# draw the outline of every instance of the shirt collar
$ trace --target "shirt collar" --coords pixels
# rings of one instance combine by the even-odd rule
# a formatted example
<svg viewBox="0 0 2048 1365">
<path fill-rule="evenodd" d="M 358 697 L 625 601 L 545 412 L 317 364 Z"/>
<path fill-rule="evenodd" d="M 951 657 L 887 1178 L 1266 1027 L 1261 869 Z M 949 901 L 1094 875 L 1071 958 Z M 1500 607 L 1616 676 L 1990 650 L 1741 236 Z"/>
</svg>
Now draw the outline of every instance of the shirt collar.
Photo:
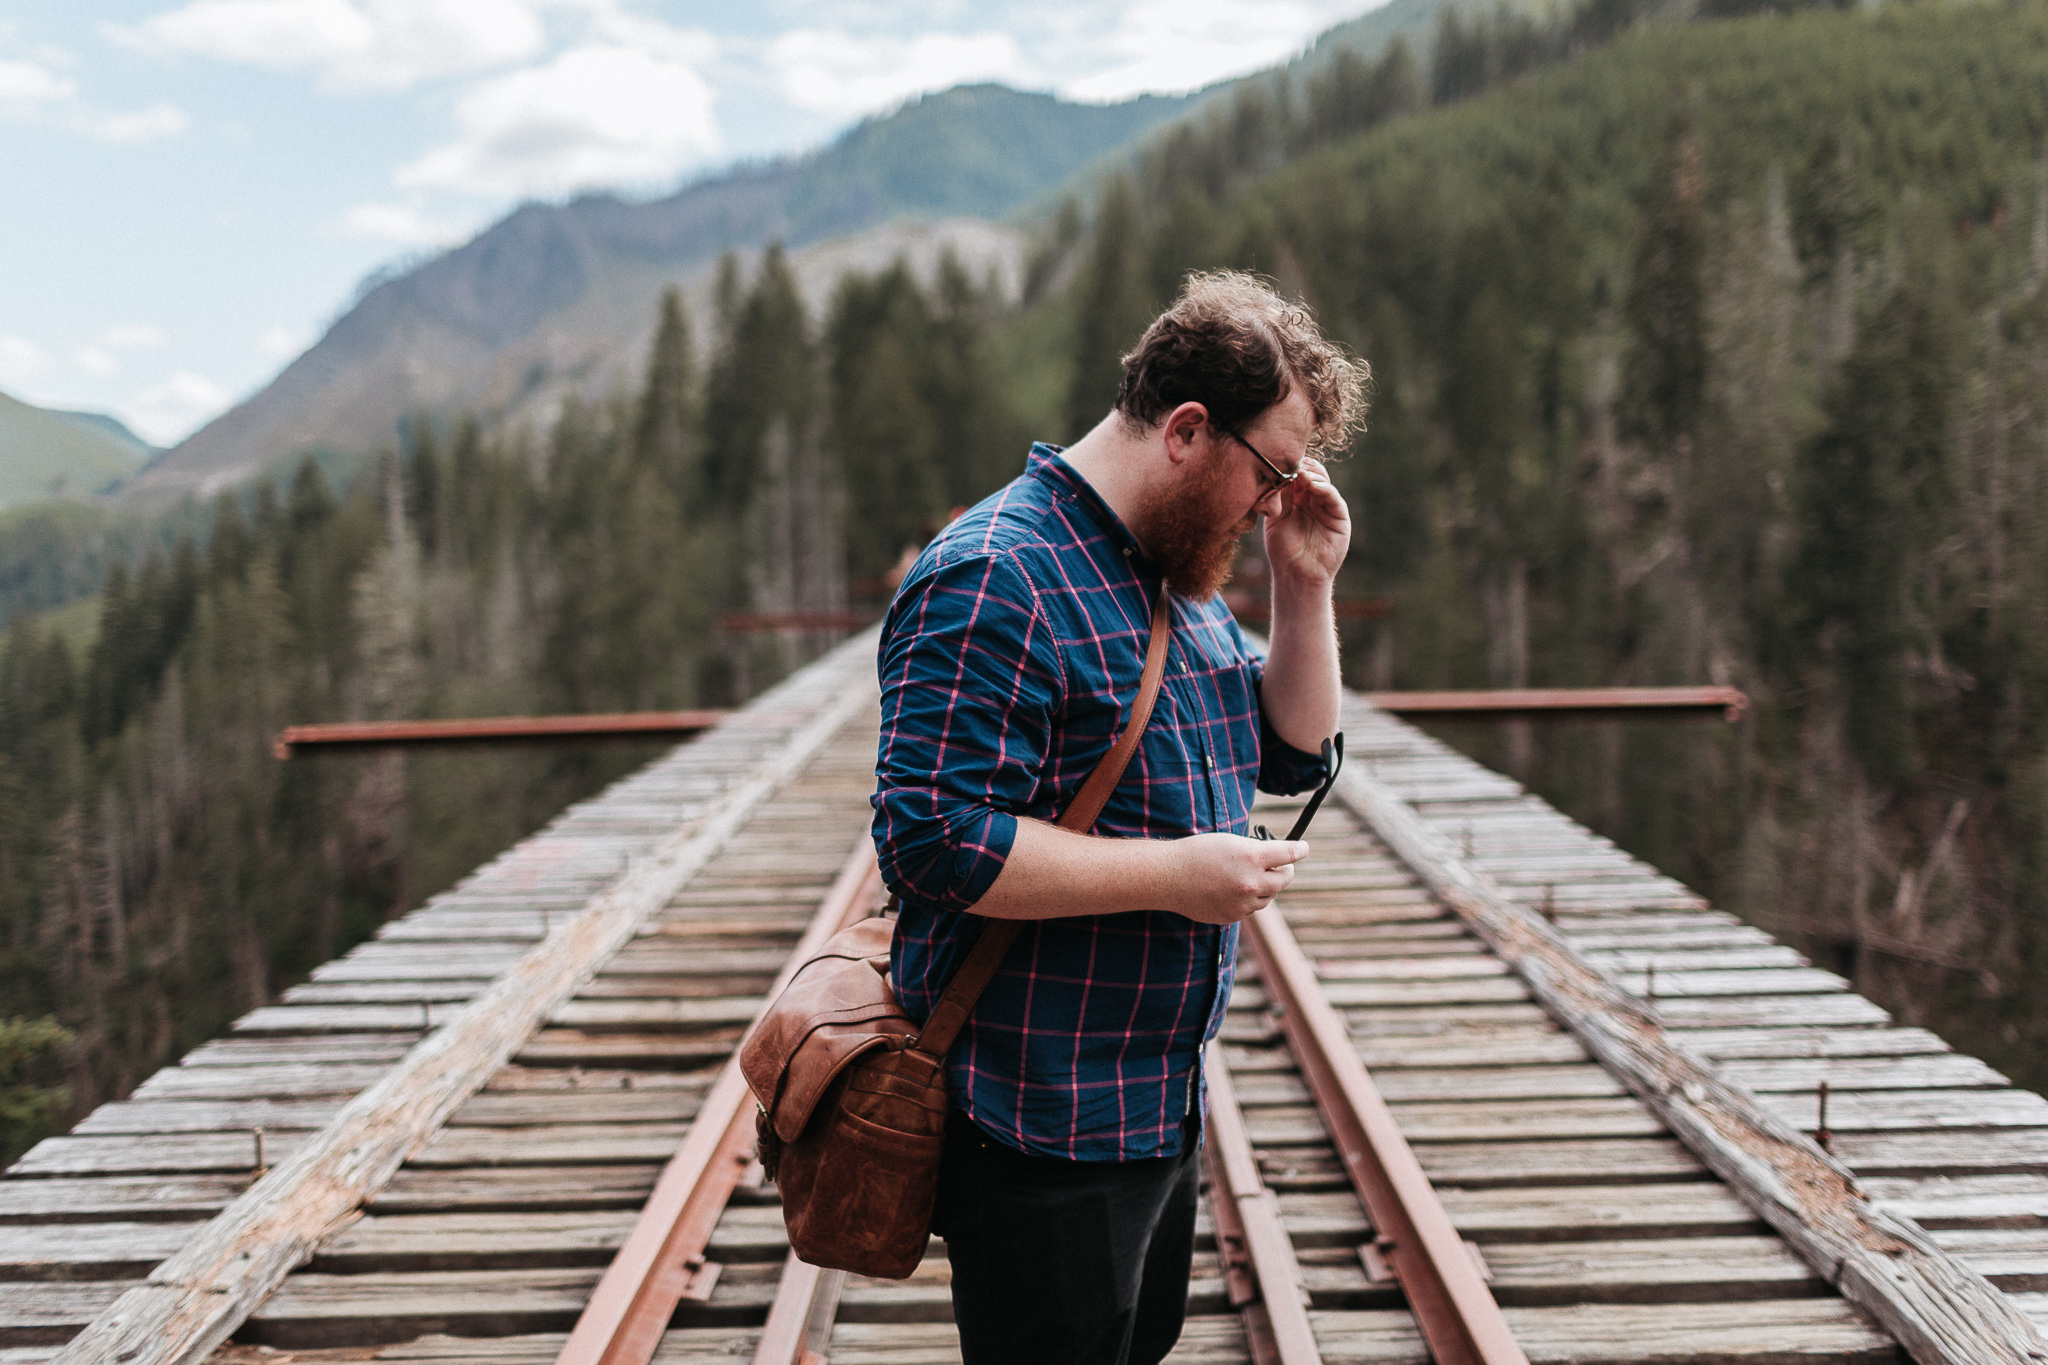
<svg viewBox="0 0 2048 1365">
<path fill-rule="evenodd" d="M 1113 546 L 1136 567 L 1152 570 L 1151 561 L 1137 539 L 1095 488 L 1063 458 L 1063 447 L 1040 441 L 1032 446 L 1027 461 L 1026 474 L 1049 485 L 1058 495 L 1071 501 L 1096 524 Z"/>
</svg>

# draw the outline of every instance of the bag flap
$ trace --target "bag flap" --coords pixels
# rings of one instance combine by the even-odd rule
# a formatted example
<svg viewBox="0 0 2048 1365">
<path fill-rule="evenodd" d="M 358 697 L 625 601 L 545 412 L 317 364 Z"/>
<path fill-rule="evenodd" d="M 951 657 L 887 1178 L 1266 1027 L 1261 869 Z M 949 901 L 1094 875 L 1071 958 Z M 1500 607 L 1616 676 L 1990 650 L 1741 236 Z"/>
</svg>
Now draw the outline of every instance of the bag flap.
<svg viewBox="0 0 2048 1365">
<path fill-rule="evenodd" d="M 820 1098 L 838 1075 L 864 1053 L 877 1047 L 899 1047 L 915 1030 L 885 981 L 892 923 L 882 919 L 867 919 L 834 936 L 814 958 L 804 964 L 764 1014 L 742 1051 L 741 1066 L 745 1079 L 779 1137 L 790 1142 L 800 1136 Z"/>
</svg>

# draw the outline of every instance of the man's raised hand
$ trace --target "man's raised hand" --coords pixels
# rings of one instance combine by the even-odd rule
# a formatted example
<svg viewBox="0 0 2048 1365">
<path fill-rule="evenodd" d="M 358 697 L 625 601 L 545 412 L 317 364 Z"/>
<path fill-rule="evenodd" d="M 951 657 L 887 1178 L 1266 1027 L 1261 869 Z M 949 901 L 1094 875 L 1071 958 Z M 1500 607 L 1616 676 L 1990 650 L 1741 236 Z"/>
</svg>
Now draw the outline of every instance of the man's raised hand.
<svg viewBox="0 0 2048 1365">
<path fill-rule="evenodd" d="M 1281 494 L 1279 511 L 1264 516 L 1265 554 L 1277 578 L 1316 586 L 1325 591 L 1346 558 L 1351 534 L 1351 524 L 1347 505 L 1320 460 L 1310 457 L 1301 461 L 1301 477 Z"/>
</svg>

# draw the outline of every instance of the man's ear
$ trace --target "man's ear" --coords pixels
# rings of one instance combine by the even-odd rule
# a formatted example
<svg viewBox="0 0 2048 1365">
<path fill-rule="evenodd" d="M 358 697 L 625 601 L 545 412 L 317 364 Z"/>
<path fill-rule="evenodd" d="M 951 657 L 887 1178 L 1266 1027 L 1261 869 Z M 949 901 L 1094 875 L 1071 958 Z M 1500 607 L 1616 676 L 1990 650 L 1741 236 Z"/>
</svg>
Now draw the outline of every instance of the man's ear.
<svg viewBox="0 0 2048 1365">
<path fill-rule="evenodd" d="M 1205 405 L 1190 400 L 1179 405 L 1166 416 L 1162 423 L 1161 433 L 1169 460 L 1177 464 L 1193 457 L 1193 445 L 1208 431 L 1208 418 Z"/>
</svg>

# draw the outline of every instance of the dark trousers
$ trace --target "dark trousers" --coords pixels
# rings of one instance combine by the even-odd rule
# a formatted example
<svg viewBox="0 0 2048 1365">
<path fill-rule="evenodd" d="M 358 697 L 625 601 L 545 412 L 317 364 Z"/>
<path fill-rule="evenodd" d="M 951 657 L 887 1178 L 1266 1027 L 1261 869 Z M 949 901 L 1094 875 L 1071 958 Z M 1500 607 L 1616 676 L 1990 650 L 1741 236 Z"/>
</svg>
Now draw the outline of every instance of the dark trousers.
<svg viewBox="0 0 2048 1365">
<path fill-rule="evenodd" d="M 1177 1343 L 1185 1315 L 1195 1231 L 1199 1160 L 1192 1132 L 1180 1156 L 1124 1162 L 1082 1162 L 1022 1154 L 986 1136 L 957 1110 L 949 1116 L 933 1229 L 947 1241 L 952 1297 L 965 1365 L 1156 1365 Z"/>
</svg>

